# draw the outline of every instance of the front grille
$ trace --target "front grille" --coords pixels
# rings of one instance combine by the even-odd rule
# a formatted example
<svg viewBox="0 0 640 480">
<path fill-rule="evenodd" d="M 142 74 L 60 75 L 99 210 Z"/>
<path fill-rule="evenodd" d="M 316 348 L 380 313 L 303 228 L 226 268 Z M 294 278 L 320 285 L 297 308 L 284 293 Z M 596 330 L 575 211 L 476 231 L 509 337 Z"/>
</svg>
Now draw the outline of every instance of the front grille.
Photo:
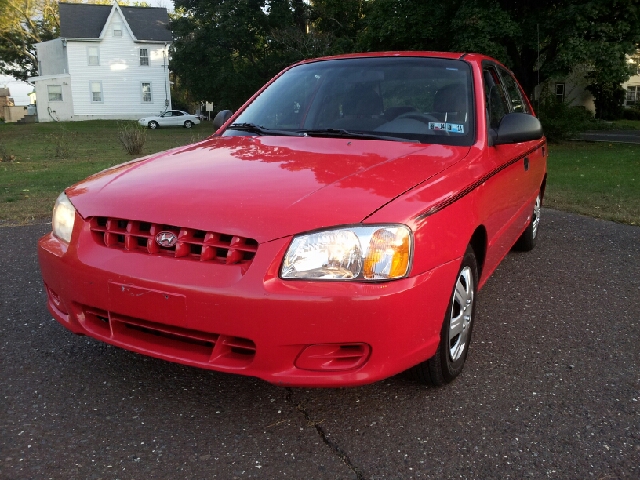
<svg viewBox="0 0 640 480">
<path fill-rule="evenodd" d="M 181 361 L 206 367 L 235 368 L 244 368 L 252 362 L 256 353 L 256 345 L 252 340 L 240 337 L 198 331 L 121 315 L 92 307 L 80 306 L 79 320 L 83 327 L 93 336 L 118 345 L 170 360 Z"/>
<path fill-rule="evenodd" d="M 255 256 L 258 245 L 256 240 L 237 236 L 176 226 L 108 217 L 93 217 L 89 219 L 91 232 L 97 242 L 108 247 L 156 255 L 161 255 L 187 259 L 225 264 L 235 264 L 250 263 Z M 161 232 L 173 232 L 177 237 L 177 243 L 170 247 L 160 246 L 156 241 L 156 236 Z"/>
</svg>

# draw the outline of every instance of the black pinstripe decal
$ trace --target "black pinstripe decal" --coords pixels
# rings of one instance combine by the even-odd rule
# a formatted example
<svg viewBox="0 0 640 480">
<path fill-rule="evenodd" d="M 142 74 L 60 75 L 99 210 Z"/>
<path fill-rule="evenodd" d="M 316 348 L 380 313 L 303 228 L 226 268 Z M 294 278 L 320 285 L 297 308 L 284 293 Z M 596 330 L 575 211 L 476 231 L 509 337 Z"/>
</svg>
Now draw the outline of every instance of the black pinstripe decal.
<svg viewBox="0 0 640 480">
<path fill-rule="evenodd" d="M 543 141 L 539 143 L 539 144 L 518 156 L 512 159 L 490 172 L 480 178 L 457 193 L 448 197 L 434 205 L 426 211 L 416 216 L 416 220 L 421 220 L 440 211 L 467 195 L 480 186 L 492 177 L 527 156 L 531 154 L 543 146 L 545 142 Z"/>
</svg>

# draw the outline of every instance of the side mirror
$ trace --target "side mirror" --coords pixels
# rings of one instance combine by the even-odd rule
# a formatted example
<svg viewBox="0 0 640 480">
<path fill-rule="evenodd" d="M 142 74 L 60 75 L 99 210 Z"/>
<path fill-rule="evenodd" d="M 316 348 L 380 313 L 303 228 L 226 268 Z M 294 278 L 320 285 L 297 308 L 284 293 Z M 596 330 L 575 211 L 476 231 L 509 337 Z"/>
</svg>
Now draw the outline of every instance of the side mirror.
<svg viewBox="0 0 640 480">
<path fill-rule="evenodd" d="M 218 112 L 214 118 L 213 123 L 215 130 L 218 130 L 233 114 L 233 112 L 229 110 L 223 110 L 219 112 Z"/>
<path fill-rule="evenodd" d="M 497 130 L 490 130 L 490 141 L 492 146 L 503 144 L 511 144 L 541 139 L 543 135 L 543 131 L 540 121 L 535 117 L 528 114 L 515 112 L 505 115 L 502 119 Z"/>
</svg>

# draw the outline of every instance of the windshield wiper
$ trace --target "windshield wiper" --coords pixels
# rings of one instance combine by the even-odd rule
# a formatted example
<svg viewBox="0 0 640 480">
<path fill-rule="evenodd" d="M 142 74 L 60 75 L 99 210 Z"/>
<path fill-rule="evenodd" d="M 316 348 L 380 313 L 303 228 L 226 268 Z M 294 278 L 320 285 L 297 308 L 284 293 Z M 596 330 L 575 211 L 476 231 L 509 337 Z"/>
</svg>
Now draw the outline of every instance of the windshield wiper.
<svg viewBox="0 0 640 480">
<path fill-rule="evenodd" d="M 239 130 L 257 134 L 260 135 L 276 135 L 297 136 L 301 136 L 301 134 L 295 131 L 284 130 L 270 129 L 251 123 L 233 123 L 227 129 Z"/>
<path fill-rule="evenodd" d="M 326 129 L 304 130 L 298 131 L 298 132 L 305 136 L 322 137 L 351 138 L 355 139 L 376 140 L 409 141 L 405 138 L 371 133 L 353 132 L 343 129 L 335 129 L 330 128 Z"/>
</svg>

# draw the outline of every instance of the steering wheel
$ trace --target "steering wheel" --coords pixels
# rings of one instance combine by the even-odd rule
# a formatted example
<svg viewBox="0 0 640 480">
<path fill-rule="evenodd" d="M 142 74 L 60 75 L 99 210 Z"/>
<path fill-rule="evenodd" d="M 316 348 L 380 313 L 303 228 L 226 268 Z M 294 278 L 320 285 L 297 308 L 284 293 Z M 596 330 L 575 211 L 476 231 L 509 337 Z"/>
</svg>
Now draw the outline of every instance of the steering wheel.
<svg viewBox="0 0 640 480">
<path fill-rule="evenodd" d="M 399 119 L 406 118 L 418 121 L 427 124 L 431 122 L 436 122 L 441 123 L 437 118 L 433 116 L 428 114 L 424 114 L 416 112 L 410 112 L 399 115 L 395 120 Z"/>
</svg>

